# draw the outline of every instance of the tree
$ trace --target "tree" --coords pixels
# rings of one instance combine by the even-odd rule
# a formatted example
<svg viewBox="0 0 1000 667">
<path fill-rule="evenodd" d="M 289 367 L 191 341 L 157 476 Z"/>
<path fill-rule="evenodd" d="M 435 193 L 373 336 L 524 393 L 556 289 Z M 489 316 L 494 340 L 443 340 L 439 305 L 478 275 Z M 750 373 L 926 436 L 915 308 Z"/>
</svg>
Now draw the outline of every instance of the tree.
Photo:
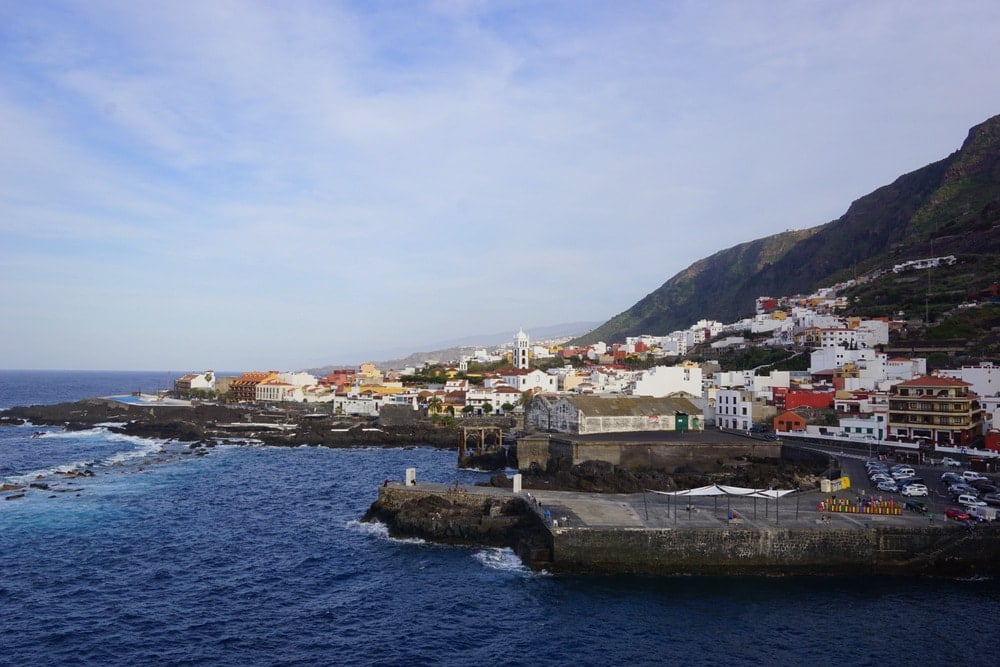
<svg viewBox="0 0 1000 667">
<path fill-rule="evenodd" d="M 466 405 L 462 408 L 461 412 L 466 416 L 470 415 L 474 412 L 475 408 L 470 405 Z"/>
<path fill-rule="evenodd" d="M 501 405 L 501 409 L 504 413 L 508 413 L 512 411 L 513 410 L 515 406 L 508 402 L 506 402 Z"/>
<path fill-rule="evenodd" d="M 445 408 L 445 412 L 450 416 L 454 417 L 455 413 L 455 409 L 453 405 L 449 405 Z"/>
<path fill-rule="evenodd" d="M 440 397 L 436 396 L 432 396 L 427 400 L 427 405 L 429 412 L 433 413 L 437 413 L 441 410 L 442 401 Z"/>
<path fill-rule="evenodd" d="M 492 413 L 493 412 L 493 408 L 492 404 L 488 402 L 484 402 L 482 406 L 483 413 L 488 415 Z"/>
</svg>

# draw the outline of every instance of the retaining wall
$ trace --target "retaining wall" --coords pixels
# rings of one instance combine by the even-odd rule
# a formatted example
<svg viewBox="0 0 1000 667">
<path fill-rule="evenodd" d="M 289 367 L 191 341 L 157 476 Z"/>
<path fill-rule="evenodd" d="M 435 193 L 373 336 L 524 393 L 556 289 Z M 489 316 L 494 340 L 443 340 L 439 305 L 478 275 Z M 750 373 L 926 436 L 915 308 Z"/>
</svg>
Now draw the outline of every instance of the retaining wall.
<svg viewBox="0 0 1000 667">
<path fill-rule="evenodd" d="M 711 529 L 688 528 L 666 529 L 553 529 L 552 570 L 563 572 L 677 574 L 775 575 L 806 574 L 810 575 L 933 574 L 952 576 L 995 573 L 1000 570 L 1000 531 L 980 528 L 978 533 L 963 527 L 947 528 L 882 527 L 839 529 L 818 528 L 760 529 L 729 528 Z"/>
</svg>

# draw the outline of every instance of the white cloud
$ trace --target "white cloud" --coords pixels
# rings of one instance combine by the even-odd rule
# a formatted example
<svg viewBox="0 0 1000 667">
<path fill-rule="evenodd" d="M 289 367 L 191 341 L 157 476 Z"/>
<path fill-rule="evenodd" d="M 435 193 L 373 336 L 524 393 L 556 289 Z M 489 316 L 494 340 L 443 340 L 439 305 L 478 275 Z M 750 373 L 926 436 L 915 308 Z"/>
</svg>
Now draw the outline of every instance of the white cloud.
<svg viewBox="0 0 1000 667">
<path fill-rule="evenodd" d="M 34 3 L 7 8 L 0 36 L 0 73 L 8 84 L 0 95 L 0 227 L 7 238 L 0 265 L 18 270 L 6 293 L 30 313 L 46 302 L 99 313 L 119 281 L 155 278 L 156 315 L 129 297 L 137 332 L 165 331 L 148 365 L 179 367 L 186 356 L 198 356 L 196 367 L 242 367 L 266 354 L 289 355 L 284 345 L 268 351 L 267 332 L 234 343 L 229 328 L 252 317 L 302 323 L 294 338 L 303 358 L 351 347 L 396 347 L 529 322 L 594 319 L 621 311 L 696 259 L 743 240 L 833 220 L 856 197 L 956 149 L 967 128 L 1000 109 L 1000 92 L 988 84 L 1000 63 L 1000 10 L 989 5 L 915 3 L 494 3 L 473 1 L 394 5 L 335 3 L 87 3 L 55 11 Z M 72 358 L 72 348 L 39 335 L 39 345 L 0 366 Z M 170 348 L 170 334 L 199 316 L 205 333 Z M 0 332 L 0 343 L 31 338 L 22 322 Z M 63 277 L 80 281 L 70 305 Z"/>
</svg>

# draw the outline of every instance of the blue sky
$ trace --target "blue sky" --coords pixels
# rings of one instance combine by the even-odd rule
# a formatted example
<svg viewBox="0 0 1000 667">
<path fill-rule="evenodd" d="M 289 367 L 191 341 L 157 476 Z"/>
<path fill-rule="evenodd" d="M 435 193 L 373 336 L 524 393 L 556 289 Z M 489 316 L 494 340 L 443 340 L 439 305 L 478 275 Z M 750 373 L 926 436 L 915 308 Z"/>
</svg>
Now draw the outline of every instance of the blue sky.
<svg viewBox="0 0 1000 667">
<path fill-rule="evenodd" d="M 970 127 L 1000 112 L 1000 2 L 227 2 L 34 2 L 0 1 L 0 367 L 78 369 L 292 369 L 368 359 L 472 334 L 611 317 L 696 260 L 738 242 L 837 219 L 855 198 L 958 149 Z"/>
</svg>

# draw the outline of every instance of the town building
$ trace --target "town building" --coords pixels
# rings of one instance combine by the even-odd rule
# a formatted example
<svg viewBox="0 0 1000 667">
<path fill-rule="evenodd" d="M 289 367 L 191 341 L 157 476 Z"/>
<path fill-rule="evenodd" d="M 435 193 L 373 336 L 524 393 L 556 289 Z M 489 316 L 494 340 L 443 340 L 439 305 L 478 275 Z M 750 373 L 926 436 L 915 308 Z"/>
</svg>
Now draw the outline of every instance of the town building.
<svg viewBox="0 0 1000 667">
<path fill-rule="evenodd" d="M 528 369 L 530 366 L 530 339 L 523 329 L 520 329 L 514 338 L 513 365 L 519 369 Z"/>
<path fill-rule="evenodd" d="M 182 376 L 175 381 L 174 388 L 178 396 L 187 398 L 191 396 L 193 392 L 197 392 L 214 393 L 216 388 L 216 378 L 214 372 L 210 370 L 203 373 L 197 374 L 186 374 Z"/>
<path fill-rule="evenodd" d="M 755 424 L 770 423 L 777 411 L 773 405 L 769 405 L 762 399 L 755 396 L 752 391 L 728 389 L 720 389 L 717 394 L 715 422 L 719 428 L 743 431 L 750 431 Z"/>
<path fill-rule="evenodd" d="M 935 444 L 955 446 L 968 446 L 983 434 L 983 412 L 977 395 L 970 391 L 971 384 L 951 377 L 925 376 L 894 385 L 889 400 L 889 439 L 908 441 L 925 440 Z"/>
<path fill-rule="evenodd" d="M 663 397 L 682 392 L 695 396 L 702 396 L 702 369 L 695 364 L 687 364 L 682 366 L 655 366 L 647 370 L 637 372 L 626 389 L 626 393 L 637 396 Z"/>
<path fill-rule="evenodd" d="M 236 402 L 252 402 L 256 401 L 256 389 L 258 384 L 277 375 L 277 371 L 259 372 L 261 371 L 245 372 L 238 378 L 234 380 L 230 383 L 230 389 L 231 399 Z"/>
<path fill-rule="evenodd" d="M 624 396 L 558 396 L 546 394 L 538 394 L 525 407 L 525 428 L 554 432 L 584 435 L 588 434 L 651 431 L 683 431 L 704 429 L 704 415 L 692 402 L 682 398 L 663 398 Z"/>
</svg>

